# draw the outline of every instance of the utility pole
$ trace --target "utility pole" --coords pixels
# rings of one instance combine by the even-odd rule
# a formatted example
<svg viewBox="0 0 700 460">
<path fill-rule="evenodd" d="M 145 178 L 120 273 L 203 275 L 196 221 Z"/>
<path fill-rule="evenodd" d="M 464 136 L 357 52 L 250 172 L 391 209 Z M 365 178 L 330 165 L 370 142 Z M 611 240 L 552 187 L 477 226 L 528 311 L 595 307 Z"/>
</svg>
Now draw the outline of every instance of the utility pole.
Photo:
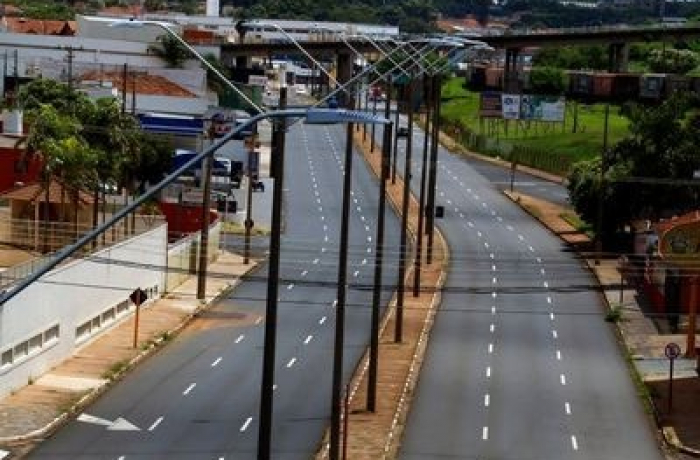
<svg viewBox="0 0 700 460">
<path fill-rule="evenodd" d="M 285 141 L 286 122 L 283 118 L 274 124 L 272 169 L 274 182 L 270 242 L 270 249 L 267 290 L 265 325 L 260 410 L 260 424 L 258 437 L 257 460 L 269 460 L 271 456 L 272 418 L 273 414 L 274 368 L 275 363 L 279 272 L 280 267 L 281 223 L 284 171 Z M 287 104 L 287 86 L 281 86 L 279 96 L 279 110 L 285 109 Z"/>
<path fill-rule="evenodd" d="M 253 129 L 251 137 L 251 142 L 247 154 L 247 169 L 248 177 L 246 195 L 246 218 L 244 224 L 244 264 L 249 264 L 250 258 L 251 234 L 254 223 L 252 218 L 253 196 L 253 157 L 255 153 L 254 151 L 256 142 L 255 141 L 257 129 Z"/>
<path fill-rule="evenodd" d="M 74 48 L 71 46 L 67 46 L 67 57 L 68 69 L 67 73 L 68 85 L 70 89 L 73 89 L 73 70 L 74 52 Z"/>
<path fill-rule="evenodd" d="M 419 209 L 416 233 L 416 251 L 414 259 L 414 271 L 413 296 L 417 298 L 420 294 L 423 234 L 423 227 L 424 219 L 426 186 L 428 162 L 428 152 L 430 132 L 430 77 L 427 75 L 423 75 L 423 96 L 425 100 L 426 111 L 421 170 L 419 198 Z"/>
<path fill-rule="evenodd" d="M 392 122 L 384 125 L 382 149 L 379 198 L 375 247 L 374 287 L 373 289 L 370 346 L 370 351 L 368 371 L 368 385 L 366 406 L 368 412 L 376 412 L 377 381 L 378 371 L 380 309 L 382 286 L 382 272 L 384 248 L 384 234 L 387 180 L 389 179 L 389 166 L 391 151 L 391 142 L 393 127 Z M 385 116 L 388 120 L 390 108 L 387 99 L 387 104 L 385 108 Z"/>
<path fill-rule="evenodd" d="M 433 113 L 431 154 L 429 165 L 428 190 L 428 196 L 426 210 L 426 228 L 427 238 L 426 265 L 432 264 L 434 241 L 434 230 L 437 170 L 437 165 L 439 142 L 440 125 L 441 103 L 441 76 L 438 74 L 433 77 L 432 90 L 433 94 L 432 99 Z"/>
<path fill-rule="evenodd" d="M 341 229 L 339 247 L 339 265 L 338 269 L 336 306 L 332 385 L 332 399 L 329 460 L 339 460 L 340 452 L 340 439 L 342 407 L 342 390 L 343 356 L 345 316 L 347 285 L 347 263 L 348 253 L 350 201 L 353 154 L 353 123 L 348 123 L 346 133 L 345 159 L 343 174 L 343 188 L 341 218 Z M 354 108 L 354 99 L 350 93 L 347 100 L 347 107 L 350 109 Z"/>
<path fill-rule="evenodd" d="M 401 226 L 398 277 L 396 311 L 394 339 L 395 343 L 401 343 L 403 334 L 403 316 L 405 289 L 406 264 L 408 244 L 408 219 L 410 192 L 412 152 L 413 106 L 411 102 L 410 97 L 414 88 L 414 82 L 412 78 L 409 84 L 409 89 L 408 94 L 405 94 L 403 100 L 407 103 L 408 119 L 408 135 L 406 141 L 405 164 L 404 166 Z"/>
<path fill-rule="evenodd" d="M 200 251 L 199 256 L 197 287 L 197 299 L 204 300 L 206 293 L 206 282 L 208 258 L 209 228 L 210 202 L 211 196 L 211 172 L 213 159 L 213 155 L 207 155 L 202 162 L 202 170 L 203 192 L 201 222 Z M 212 127 L 210 126 L 207 135 L 210 143 L 212 138 Z"/>
</svg>

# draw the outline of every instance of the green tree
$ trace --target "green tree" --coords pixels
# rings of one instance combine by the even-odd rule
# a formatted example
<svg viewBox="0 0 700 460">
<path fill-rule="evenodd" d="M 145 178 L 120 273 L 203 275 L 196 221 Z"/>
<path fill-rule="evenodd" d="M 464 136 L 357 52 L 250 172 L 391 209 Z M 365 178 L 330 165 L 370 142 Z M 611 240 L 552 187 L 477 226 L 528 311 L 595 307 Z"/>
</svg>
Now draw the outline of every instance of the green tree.
<svg viewBox="0 0 700 460">
<path fill-rule="evenodd" d="M 554 95 L 562 94 L 566 88 L 566 82 L 564 73 L 561 69 L 550 67 L 534 67 L 530 73 L 530 81 L 533 92 L 541 94 Z"/>
<path fill-rule="evenodd" d="M 651 51 L 647 60 L 650 69 L 654 72 L 680 74 L 685 74 L 697 67 L 699 61 L 696 53 L 690 50 L 684 49 L 677 49 L 672 48 L 668 49 L 655 49 Z"/>
<path fill-rule="evenodd" d="M 150 46 L 149 50 L 157 56 L 164 60 L 169 67 L 180 68 L 182 67 L 189 56 L 188 50 L 175 38 L 169 35 L 162 35 L 158 37 L 158 45 Z"/>
<path fill-rule="evenodd" d="M 568 187 L 572 204 L 583 219 L 589 222 L 595 222 L 597 218 L 598 201 L 602 189 L 604 215 L 603 239 L 608 240 L 625 227 L 641 219 L 657 220 L 666 215 L 681 214 L 697 208 L 700 203 L 698 190 L 692 183 L 694 171 L 700 169 L 700 160 L 696 153 L 696 146 L 700 138 L 700 117 L 692 108 L 690 101 L 682 97 L 674 97 L 655 107 L 637 107 L 630 112 L 630 135 L 613 146 L 605 156 L 605 174 L 601 177 L 601 159 L 577 164 L 570 173 Z"/>
</svg>

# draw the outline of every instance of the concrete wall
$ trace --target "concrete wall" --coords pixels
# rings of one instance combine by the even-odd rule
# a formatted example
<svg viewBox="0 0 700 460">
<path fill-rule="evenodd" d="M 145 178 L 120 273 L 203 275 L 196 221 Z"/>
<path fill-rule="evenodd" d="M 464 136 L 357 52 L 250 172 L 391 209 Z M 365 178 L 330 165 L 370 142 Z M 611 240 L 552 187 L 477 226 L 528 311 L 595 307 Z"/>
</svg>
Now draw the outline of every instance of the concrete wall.
<svg viewBox="0 0 700 460">
<path fill-rule="evenodd" d="M 167 225 L 162 226 L 99 252 L 87 259 L 68 263 L 59 267 L 25 290 L 0 308 L 0 398 L 16 388 L 26 385 L 30 379 L 43 373 L 59 362 L 71 356 L 77 347 L 128 316 L 134 310 L 127 298 L 137 286 L 148 291 L 150 296 L 159 296 L 165 286 L 165 272 L 163 268 L 167 266 Z"/>
</svg>

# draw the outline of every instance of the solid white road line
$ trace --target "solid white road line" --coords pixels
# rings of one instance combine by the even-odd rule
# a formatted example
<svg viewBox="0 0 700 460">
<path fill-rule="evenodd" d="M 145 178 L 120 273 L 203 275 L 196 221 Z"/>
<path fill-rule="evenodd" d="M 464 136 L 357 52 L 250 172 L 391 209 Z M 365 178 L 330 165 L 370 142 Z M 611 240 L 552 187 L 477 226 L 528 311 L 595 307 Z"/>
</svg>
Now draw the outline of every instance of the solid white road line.
<svg viewBox="0 0 700 460">
<path fill-rule="evenodd" d="M 240 429 L 240 432 L 245 432 L 252 421 L 252 417 L 248 417 Z"/>
<path fill-rule="evenodd" d="M 160 417 L 156 419 L 152 425 L 148 428 L 148 431 L 152 431 L 163 421 L 164 417 L 162 416 L 160 416 Z"/>
<path fill-rule="evenodd" d="M 196 383 L 192 383 L 184 390 L 182 394 L 186 396 L 187 395 L 196 387 Z"/>
<path fill-rule="evenodd" d="M 222 361 L 222 357 L 219 357 L 211 363 L 211 367 L 215 367 Z"/>
</svg>

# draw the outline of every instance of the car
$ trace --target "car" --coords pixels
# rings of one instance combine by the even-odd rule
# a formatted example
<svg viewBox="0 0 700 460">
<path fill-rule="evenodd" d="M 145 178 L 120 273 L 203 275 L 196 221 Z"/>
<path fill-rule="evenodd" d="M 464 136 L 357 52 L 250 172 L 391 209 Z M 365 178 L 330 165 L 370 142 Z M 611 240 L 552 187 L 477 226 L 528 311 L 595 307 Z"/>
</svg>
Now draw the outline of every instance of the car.
<svg viewBox="0 0 700 460">
<path fill-rule="evenodd" d="M 408 137 L 409 135 L 409 131 L 408 127 L 402 126 L 397 129 L 397 137 Z"/>
</svg>

